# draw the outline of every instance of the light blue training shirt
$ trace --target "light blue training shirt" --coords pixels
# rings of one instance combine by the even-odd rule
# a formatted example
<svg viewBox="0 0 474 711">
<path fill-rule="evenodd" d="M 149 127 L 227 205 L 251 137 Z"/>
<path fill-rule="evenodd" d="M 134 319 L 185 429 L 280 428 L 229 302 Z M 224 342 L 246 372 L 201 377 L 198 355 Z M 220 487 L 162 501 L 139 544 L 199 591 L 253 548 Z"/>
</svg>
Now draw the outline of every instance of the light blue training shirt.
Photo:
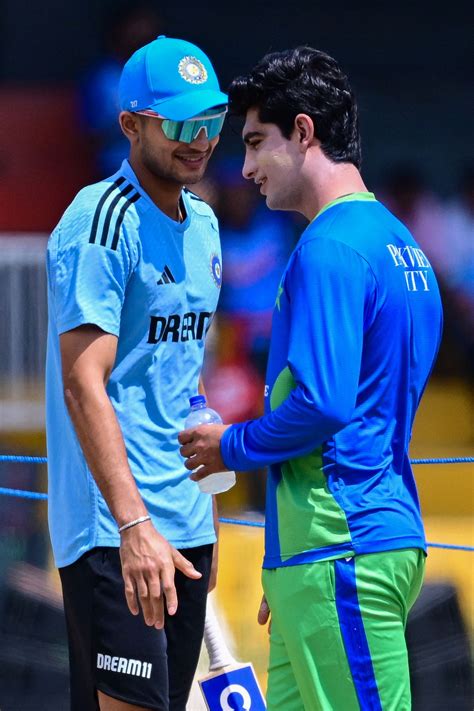
<svg viewBox="0 0 474 711">
<path fill-rule="evenodd" d="M 127 160 L 118 172 L 110 178 L 80 190 L 49 239 L 47 257 L 49 319 L 46 376 L 46 408 L 49 490 L 48 510 L 50 533 L 57 567 L 69 565 L 92 547 L 120 545 L 117 525 L 88 468 L 64 401 L 59 336 L 84 324 L 93 324 L 118 338 L 117 357 L 106 389 L 123 433 L 129 465 L 155 527 L 174 546 L 182 549 L 215 542 L 211 497 L 201 493 L 184 466 L 177 437 L 189 409 L 189 397 L 196 394 L 203 360 L 205 337 L 217 305 L 221 282 L 221 256 L 217 221 L 211 207 L 186 189 L 181 194 L 187 217 L 179 224 L 160 211 L 141 187 Z"/>
</svg>

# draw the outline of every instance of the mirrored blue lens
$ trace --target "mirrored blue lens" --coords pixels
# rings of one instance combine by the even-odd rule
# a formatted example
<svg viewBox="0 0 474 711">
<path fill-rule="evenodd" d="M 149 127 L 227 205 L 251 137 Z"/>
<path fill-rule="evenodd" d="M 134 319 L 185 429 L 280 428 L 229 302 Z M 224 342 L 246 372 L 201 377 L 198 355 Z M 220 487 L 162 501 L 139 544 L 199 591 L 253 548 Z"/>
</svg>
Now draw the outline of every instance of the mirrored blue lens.
<svg viewBox="0 0 474 711">
<path fill-rule="evenodd" d="M 171 140 L 189 143 L 195 140 L 201 131 L 204 130 L 208 139 L 210 140 L 218 136 L 222 129 L 225 119 L 225 112 L 218 114 L 215 109 L 208 112 L 210 115 L 207 119 L 205 116 L 194 119 L 182 121 L 175 121 L 168 119 L 164 119 L 162 123 L 162 129 L 166 137 Z"/>
</svg>

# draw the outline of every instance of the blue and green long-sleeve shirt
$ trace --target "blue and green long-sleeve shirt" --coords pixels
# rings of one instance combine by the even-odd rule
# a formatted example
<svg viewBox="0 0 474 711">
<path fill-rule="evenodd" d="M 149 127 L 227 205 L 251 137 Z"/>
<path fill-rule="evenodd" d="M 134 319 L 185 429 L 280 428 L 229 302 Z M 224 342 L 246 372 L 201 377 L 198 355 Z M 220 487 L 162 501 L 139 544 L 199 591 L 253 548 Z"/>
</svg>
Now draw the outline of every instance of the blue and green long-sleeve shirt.
<svg viewBox="0 0 474 711">
<path fill-rule="evenodd" d="M 438 351 L 442 329 L 442 306 L 435 276 L 429 262 L 407 229 L 369 192 L 342 197 L 326 206 L 305 230 L 287 265 L 276 297 L 265 391 L 265 413 L 261 418 L 231 426 L 224 434 L 220 447 L 225 464 L 231 469 L 244 470 L 269 465 L 266 512 L 266 535 L 264 567 L 271 568 L 366 553 L 426 545 L 415 482 L 409 461 L 408 450 L 414 417 Z"/>
</svg>

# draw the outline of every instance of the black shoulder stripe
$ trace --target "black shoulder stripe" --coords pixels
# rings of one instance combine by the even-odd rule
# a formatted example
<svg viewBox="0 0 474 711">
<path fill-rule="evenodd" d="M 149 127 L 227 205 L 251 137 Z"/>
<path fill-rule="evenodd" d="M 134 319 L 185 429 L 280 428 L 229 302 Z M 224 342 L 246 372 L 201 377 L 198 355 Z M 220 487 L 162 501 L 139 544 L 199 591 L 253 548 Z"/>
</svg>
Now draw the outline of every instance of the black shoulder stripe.
<svg viewBox="0 0 474 711">
<path fill-rule="evenodd" d="M 111 245 L 111 250 L 116 250 L 117 248 L 120 233 L 120 229 L 124 219 L 127 209 L 135 202 L 140 198 L 140 194 L 137 192 L 129 198 L 126 201 L 123 206 L 122 206 L 115 225 L 114 233 Z"/>
<path fill-rule="evenodd" d="M 121 186 L 125 181 L 125 177 L 121 177 L 116 181 L 105 191 L 97 205 L 94 215 L 89 242 L 94 243 L 96 238 L 98 225 L 101 211 L 107 199 L 110 195 L 115 190 Z"/>
<path fill-rule="evenodd" d="M 110 204 L 105 218 L 100 242 L 101 246 L 106 246 L 108 236 L 113 214 L 116 207 L 122 198 L 129 194 L 133 190 L 133 186 L 129 184 L 114 197 Z"/>
<path fill-rule="evenodd" d="M 133 190 L 133 186 L 129 184 L 123 189 L 121 189 L 111 202 L 108 208 L 104 222 L 101 238 L 100 242 L 101 246 L 106 246 L 108 236 L 111 222 L 114 211 L 121 199 L 127 195 Z"/>
</svg>

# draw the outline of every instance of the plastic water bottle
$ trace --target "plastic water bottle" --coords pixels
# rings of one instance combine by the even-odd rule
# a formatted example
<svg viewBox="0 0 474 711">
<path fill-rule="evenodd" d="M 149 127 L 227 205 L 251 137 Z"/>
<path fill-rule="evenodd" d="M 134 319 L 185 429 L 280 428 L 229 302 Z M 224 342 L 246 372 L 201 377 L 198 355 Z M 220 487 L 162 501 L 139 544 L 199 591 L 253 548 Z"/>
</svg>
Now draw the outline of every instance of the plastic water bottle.
<svg viewBox="0 0 474 711">
<path fill-rule="evenodd" d="M 190 411 L 185 421 L 185 429 L 193 428 L 203 424 L 222 424 L 222 420 L 218 413 L 207 406 L 206 399 L 203 395 L 190 397 Z M 224 471 L 211 474 L 197 482 L 201 493 L 216 494 L 224 492 L 230 489 L 236 482 L 235 471 Z"/>
</svg>

